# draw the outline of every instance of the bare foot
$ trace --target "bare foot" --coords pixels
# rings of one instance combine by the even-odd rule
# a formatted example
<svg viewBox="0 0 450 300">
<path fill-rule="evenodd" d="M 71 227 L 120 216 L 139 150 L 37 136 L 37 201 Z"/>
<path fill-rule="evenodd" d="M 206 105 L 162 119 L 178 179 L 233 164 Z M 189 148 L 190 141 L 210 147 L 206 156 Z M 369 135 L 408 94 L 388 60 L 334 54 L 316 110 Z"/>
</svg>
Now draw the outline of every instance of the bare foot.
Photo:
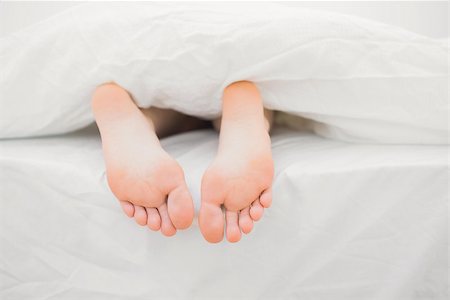
<svg viewBox="0 0 450 300">
<path fill-rule="evenodd" d="M 119 200 L 125 214 L 135 219 L 138 224 L 143 226 L 147 225 L 152 230 L 160 230 L 165 236 L 171 236 L 175 234 L 177 229 L 185 229 L 191 225 L 194 215 L 193 203 L 185 181 L 183 171 L 176 161 L 163 150 L 155 133 L 153 124 L 136 106 L 126 91 L 120 87 L 112 84 L 108 84 L 98 87 L 93 96 L 92 106 L 101 134 L 109 186 L 114 194 Z"/>
<path fill-rule="evenodd" d="M 237 82 L 226 88 L 224 92 L 223 113 L 218 154 L 214 161 L 204 174 L 202 182 L 202 202 L 199 217 L 199 225 L 202 233 L 206 240 L 213 243 L 219 242 L 223 239 L 224 227 L 224 218 L 221 206 L 225 207 L 226 231 L 227 239 L 231 242 L 238 242 L 241 237 L 241 231 L 246 234 L 252 230 L 254 221 L 258 220 L 262 217 L 264 209 L 270 206 L 272 201 L 271 188 L 274 170 L 271 152 L 271 144 L 262 104 L 257 88 L 251 82 Z"/>
</svg>

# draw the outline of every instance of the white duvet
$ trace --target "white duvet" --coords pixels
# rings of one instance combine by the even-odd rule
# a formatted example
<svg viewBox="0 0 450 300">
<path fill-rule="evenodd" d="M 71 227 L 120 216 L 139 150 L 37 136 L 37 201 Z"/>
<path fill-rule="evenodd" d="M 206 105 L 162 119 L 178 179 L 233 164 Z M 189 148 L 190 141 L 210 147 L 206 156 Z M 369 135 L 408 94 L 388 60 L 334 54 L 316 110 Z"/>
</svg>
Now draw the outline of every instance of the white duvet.
<svg viewBox="0 0 450 300">
<path fill-rule="evenodd" d="M 335 138 L 354 141 L 392 143 L 447 143 L 449 43 L 421 36 L 398 28 L 354 17 L 269 4 L 205 4 L 199 5 L 152 3 L 97 3 L 77 6 L 28 28 L 0 37 L 0 138 L 53 134 L 71 131 L 85 126 L 93 121 L 89 103 L 91 94 L 97 85 L 109 81 L 115 81 L 130 91 L 138 104 L 143 107 L 155 106 L 170 108 L 205 118 L 211 118 L 220 114 L 221 97 L 224 87 L 237 80 L 249 80 L 258 84 L 266 107 L 311 119 L 311 127 L 319 134 Z M 297 119 L 281 117 L 282 121 L 296 126 Z"/>
</svg>

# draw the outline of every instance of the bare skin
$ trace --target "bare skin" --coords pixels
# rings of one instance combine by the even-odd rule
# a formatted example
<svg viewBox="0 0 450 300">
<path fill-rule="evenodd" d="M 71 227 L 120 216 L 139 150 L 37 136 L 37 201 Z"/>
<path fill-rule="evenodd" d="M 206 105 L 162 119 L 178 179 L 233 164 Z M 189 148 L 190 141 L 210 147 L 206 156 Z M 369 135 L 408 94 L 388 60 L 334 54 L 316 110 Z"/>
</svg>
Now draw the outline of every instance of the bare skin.
<svg viewBox="0 0 450 300">
<path fill-rule="evenodd" d="M 108 181 L 111 190 L 118 199 L 126 215 L 134 218 L 139 225 L 146 226 L 167 236 L 173 236 L 177 230 L 188 228 L 192 223 L 194 216 L 193 202 L 185 181 L 183 172 L 179 164 L 164 151 L 159 142 L 158 138 L 207 126 L 206 122 L 173 111 L 154 108 L 146 109 L 139 109 L 127 91 L 117 85 L 110 83 L 99 86 L 93 94 L 92 107 L 101 135 Z M 201 232 L 207 241 L 215 243 L 223 239 L 225 222 L 227 238 L 231 243 L 240 240 L 241 232 L 250 233 L 254 222 L 261 218 L 264 208 L 269 207 L 271 203 L 271 185 L 273 174 L 273 165 L 270 148 L 270 138 L 268 133 L 272 122 L 271 112 L 266 111 L 266 116 L 256 86 L 249 82 L 242 81 L 231 84 L 224 91 L 222 120 L 214 120 L 214 127 L 221 131 L 219 149 L 217 157 L 205 173 L 202 182 L 202 203 L 199 218 Z M 225 209 L 226 222 L 221 207 Z"/>
<path fill-rule="evenodd" d="M 155 131 L 155 127 L 163 131 L 168 130 L 168 126 L 163 126 L 162 121 L 155 125 L 150 118 L 139 109 L 125 90 L 113 84 L 107 84 L 98 87 L 93 96 L 92 107 L 101 135 L 109 186 L 114 194 L 119 200 L 123 210 L 130 217 L 134 217 L 137 223 L 143 226 L 147 225 L 152 230 L 160 230 L 164 235 L 171 236 L 175 234 L 177 229 L 184 229 L 189 227 L 193 221 L 194 213 L 193 203 L 185 181 L 183 171 L 176 161 L 167 154 L 162 148 Z"/>
<path fill-rule="evenodd" d="M 250 82 L 241 81 L 232 84 L 225 89 L 223 99 L 223 105 L 218 154 L 213 162 L 204 174 L 202 182 L 202 202 L 199 217 L 199 223 L 200 229 L 205 239 L 213 244 L 223 240 L 224 228 L 226 222 L 226 235 L 229 242 L 236 242 L 240 240 L 242 232 L 246 234 L 252 230 L 254 221 L 258 221 L 262 217 L 264 209 L 270 206 L 272 201 L 271 186 L 274 172 L 269 132 L 272 121 L 270 113 L 265 117 L 262 101 L 256 86 Z M 225 210 L 225 222 L 223 217 L 222 206 Z"/>
</svg>

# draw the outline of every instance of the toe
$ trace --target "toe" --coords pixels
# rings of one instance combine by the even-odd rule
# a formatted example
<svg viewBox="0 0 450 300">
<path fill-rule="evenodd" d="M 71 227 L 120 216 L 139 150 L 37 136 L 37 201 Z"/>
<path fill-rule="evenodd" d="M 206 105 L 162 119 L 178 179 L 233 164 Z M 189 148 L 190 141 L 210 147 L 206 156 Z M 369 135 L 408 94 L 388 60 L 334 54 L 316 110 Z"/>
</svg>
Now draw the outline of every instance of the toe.
<svg viewBox="0 0 450 300">
<path fill-rule="evenodd" d="M 177 229 L 185 229 L 189 227 L 192 223 L 194 216 L 194 211 L 193 202 L 190 193 L 185 183 L 169 193 L 167 205 L 168 209 L 168 213 L 173 224 Z"/>
<path fill-rule="evenodd" d="M 266 208 L 270 207 L 270 206 L 272 202 L 272 190 L 273 189 L 269 188 L 263 192 L 260 197 L 260 202 L 263 207 Z"/>
<path fill-rule="evenodd" d="M 238 212 L 228 211 L 227 209 L 226 214 L 226 232 L 227 240 L 232 243 L 237 242 L 240 240 L 241 236 L 240 227 L 239 229 L 238 222 Z"/>
<path fill-rule="evenodd" d="M 175 235 L 176 231 L 176 229 L 172 223 L 168 213 L 167 206 L 165 203 L 158 207 L 158 211 L 160 215 L 161 219 L 161 232 L 166 236 L 171 236 Z"/>
<path fill-rule="evenodd" d="M 121 206 L 125 214 L 130 218 L 134 216 L 135 210 L 134 205 L 131 203 L 127 201 L 120 201 Z"/>
<path fill-rule="evenodd" d="M 259 198 L 252 203 L 250 210 L 250 214 L 251 218 L 255 221 L 257 221 L 262 217 L 264 210 L 264 209 L 259 200 Z"/>
<path fill-rule="evenodd" d="M 201 233 L 208 242 L 213 243 L 217 243 L 222 241 L 224 232 L 224 218 L 222 210 L 220 205 L 207 202 L 202 202 L 201 208 L 200 208 L 198 220 Z"/>
<path fill-rule="evenodd" d="M 147 206 L 146 210 L 148 218 L 147 219 L 147 225 L 150 229 L 154 231 L 158 231 L 161 227 L 161 218 L 157 209 L 156 208 L 148 207 Z"/>
<path fill-rule="evenodd" d="M 147 224 L 147 215 L 146 211 L 144 207 L 135 205 L 135 211 L 134 216 L 135 220 L 139 225 L 144 226 Z"/>
<path fill-rule="evenodd" d="M 253 221 L 250 216 L 249 214 L 250 208 L 248 207 L 244 209 L 239 213 L 239 225 L 243 233 L 247 234 L 250 233 L 253 227 Z"/>
</svg>

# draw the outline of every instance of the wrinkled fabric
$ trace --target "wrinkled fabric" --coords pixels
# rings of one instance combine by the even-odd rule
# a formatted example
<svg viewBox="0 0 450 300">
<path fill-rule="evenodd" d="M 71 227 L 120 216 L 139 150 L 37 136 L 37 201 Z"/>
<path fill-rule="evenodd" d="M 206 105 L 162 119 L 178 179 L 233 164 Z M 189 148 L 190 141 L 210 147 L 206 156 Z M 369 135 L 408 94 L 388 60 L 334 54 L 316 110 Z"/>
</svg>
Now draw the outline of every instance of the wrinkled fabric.
<svg viewBox="0 0 450 300">
<path fill-rule="evenodd" d="M 447 299 L 448 237 L 447 217 L 448 205 L 448 146 L 380 145 L 358 145 L 324 139 L 309 133 L 276 128 L 272 140 L 275 169 L 273 203 L 249 235 L 245 235 L 239 244 L 222 243 L 213 245 L 204 241 L 196 224 L 172 238 L 167 238 L 135 223 L 124 215 L 107 185 L 99 134 L 95 131 L 85 131 L 63 136 L 21 140 L 0 141 L 0 297 L 13 300 L 36 299 L 121 299 L 246 299 L 279 299 L 334 300 L 367 299 L 397 300 Z M 163 140 L 162 145 L 181 163 L 198 212 L 201 176 L 216 153 L 218 141 L 217 133 L 206 130 L 179 135 Z"/>
<path fill-rule="evenodd" d="M 359 142 L 447 144 L 449 42 L 425 37 L 394 27 L 352 16 L 269 4 L 207 4 L 197 5 L 157 3 L 94 3 L 75 7 L 18 32 L 0 37 L 0 107 L 0 138 L 31 136 L 63 133 L 86 126 L 93 121 L 89 101 L 96 86 L 113 80 L 127 89 L 141 107 L 155 106 L 175 109 L 185 113 L 205 118 L 220 116 L 221 97 L 225 87 L 234 81 L 247 80 L 255 82 L 260 90 L 266 107 L 313 120 L 310 127 L 320 135 L 342 140 Z M 287 118 L 289 126 L 296 127 L 299 119 Z"/>
</svg>

